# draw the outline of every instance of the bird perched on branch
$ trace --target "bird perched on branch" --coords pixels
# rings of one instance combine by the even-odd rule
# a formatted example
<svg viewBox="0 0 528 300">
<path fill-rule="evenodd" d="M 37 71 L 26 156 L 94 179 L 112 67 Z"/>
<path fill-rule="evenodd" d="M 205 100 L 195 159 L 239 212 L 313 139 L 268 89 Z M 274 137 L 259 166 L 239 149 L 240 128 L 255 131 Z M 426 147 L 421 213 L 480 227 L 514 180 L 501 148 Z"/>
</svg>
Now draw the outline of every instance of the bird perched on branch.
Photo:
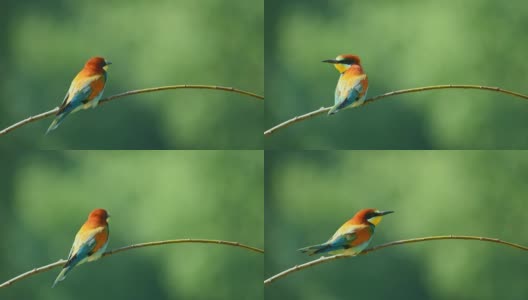
<svg viewBox="0 0 528 300">
<path fill-rule="evenodd" d="M 394 212 L 392 211 L 381 211 L 374 209 L 363 209 L 356 213 L 354 217 L 342 225 L 328 241 L 322 244 L 306 247 L 298 250 L 309 255 L 328 253 L 332 255 L 343 254 L 353 256 L 358 254 L 367 248 L 373 236 L 376 226 L 381 220 L 383 216 Z"/>
<path fill-rule="evenodd" d="M 88 60 L 82 69 L 73 80 L 67 93 L 58 111 L 54 120 L 48 129 L 46 134 L 55 129 L 63 122 L 66 116 L 82 109 L 95 108 L 102 96 L 107 78 L 107 72 L 110 62 L 101 57 L 93 57 Z"/>
<path fill-rule="evenodd" d="M 368 88 L 368 79 L 366 74 L 365 74 L 361 65 L 359 56 L 348 54 L 346 55 L 340 55 L 333 59 L 325 60 L 322 62 L 332 63 L 339 72 L 341 74 L 335 91 L 335 96 L 334 105 L 328 113 L 330 115 L 337 113 L 338 111 L 349 107 L 352 108 L 361 105 L 365 100 Z"/>
<path fill-rule="evenodd" d="M 109 215 L 105 209 L 94 209 L 89 215 L 87 220 L 81 227 L 76 236 L 67 260 L 60 273 L 54 282 L 52 288 L 59 282 L 65 279 L 66 275 L 76 266 L 88 262 L 94 261 L 100 258 L 105 251 L 108 243 L 109 233 L 109 227 L 108 223 Z"/>
</svg>

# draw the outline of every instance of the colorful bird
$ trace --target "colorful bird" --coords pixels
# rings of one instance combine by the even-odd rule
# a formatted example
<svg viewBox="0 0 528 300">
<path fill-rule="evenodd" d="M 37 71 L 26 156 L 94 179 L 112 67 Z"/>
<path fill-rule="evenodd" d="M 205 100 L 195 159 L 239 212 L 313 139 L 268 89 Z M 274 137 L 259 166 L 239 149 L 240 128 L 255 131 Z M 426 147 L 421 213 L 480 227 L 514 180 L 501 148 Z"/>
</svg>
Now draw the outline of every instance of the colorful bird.
<svg viewBox="0 0 528 300">
<path fill-rule="evenodd" d="M 48 129 L 46 134 L 55 129 L 62 123 L 66 116 L 77 111 L 91 107 L 95 108 L 102 96 L 107 78 L 107 72 L 110 62 L 101 57 L 93 57 L 88 60 L 83 68 L 73 80 L 67 93 L 56 115 L 56 117 Z"/>
<path fill-rule="evenodd" d="M 298 250 L 309 255 L 324 253 L 328 253 L 332 255 L 339 254 L 343 254 L 353 256 L 358 254 L 367 248 L 373 236 L 375 230 L 375 226 L 379 223 L 384 215 L 392 213 L 394 211 L 381 211 L 374 209 L 363 209 L 356 213 L 354 217 L 342 225 L 328 241 L 322 244 L 306 247 Z"/>
<path fill-rule="evenodd" d="M 88 262 L 94 261 L 100 258 L 105 251 L 108 243 L 109 233 L 109 226 L 107 222 L 109 218 L 109 215 L 105 209 L 94 209 L 89 215 L 87 220 L 80 229 L 77 234 L 67 260 L 60 273 L 54 282 L 52 288 L 59 282 L 65 279 L 66 275 L 76 266 Z"/>
<path fill-rule="evenodd" d="M 328 113 L 330 115 L 337 113 L 338 111 L 349 107 L 352 108 L 361 105 L 365 100 L 368 88 L 368 79 L 360 63 L 360 58 L 355 55 L 348 54 L 346 55 L 340 55 L 333 59 L 325 60 L 322 62 L 332 63 L 339 72 L 341 74 L 335 91 L 335 96 L 334 105 Z"/>
</svg>

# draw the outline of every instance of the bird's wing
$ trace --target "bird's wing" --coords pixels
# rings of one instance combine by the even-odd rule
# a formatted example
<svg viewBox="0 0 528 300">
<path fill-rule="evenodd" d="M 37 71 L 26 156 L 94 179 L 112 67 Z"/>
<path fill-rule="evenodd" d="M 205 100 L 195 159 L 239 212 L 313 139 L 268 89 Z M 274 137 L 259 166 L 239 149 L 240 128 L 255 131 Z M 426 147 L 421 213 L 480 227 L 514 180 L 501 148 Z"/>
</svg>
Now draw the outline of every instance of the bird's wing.
<svg viewBox="0 0 528 300">
<path fill-rule="evenodd" d="M 347 75 L 345 72 L 341 77 L 336 88 L 335 97 L 335 105 L 338 105 L 344 107 L 361 98 L 365 95 L 368 88 L 367 83 L 367 74 L 357 75 Z"/>
<path fill-rule="evenodd" d="M 67 103 L 69 96 L 71 88 L 70 88 L 66 94 L 63 101 L 59 107 L 59 109 L 64 108 Z"/>
<path fill-rule="evenodd" d="M 105 227 L 101 226 L 93 229 L 81 229 L 76 236 L 68 257 L 68 261 L 75 259 L 81 260 L 95 252 L 105 244 L 103 242 L 101 245 L 100 234 L 105 232 Z"/>
<path fill-rule="evenodd" d="M 84 76 L 80 76 L 83 74 L 78 74 L 72 82 L 64 100 L 59 109 L 59 114 L 69 108 L 72 110 L 82 104 L 90 100 L 94 92 L 94 87 L 99 87 L 101 81 L 104 88 L 104 78 L 102 75 Z"/>
<path fill-rule="evenodd" d="M 372 234 L 371 226 L 362 224 L 358 225 L 354 225 L 346 223 L 340 227 L 328 242 L 335 246 L 342 246 L 346 248 L 352 247 L 363 243 L 369 240 Z"/>
</svg>

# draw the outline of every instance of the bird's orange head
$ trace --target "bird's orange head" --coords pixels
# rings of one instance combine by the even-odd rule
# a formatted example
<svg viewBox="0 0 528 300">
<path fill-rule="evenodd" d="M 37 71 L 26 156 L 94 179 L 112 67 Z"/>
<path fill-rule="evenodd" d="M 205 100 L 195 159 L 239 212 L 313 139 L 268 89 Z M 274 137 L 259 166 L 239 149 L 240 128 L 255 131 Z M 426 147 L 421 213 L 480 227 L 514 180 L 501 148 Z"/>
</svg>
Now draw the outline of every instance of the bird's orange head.
<svg viewBox="0 0 528 300">
<path fill-rule="evenodd" d="M 87 61 L 85 65 L 85 69 L 88 69 L 96 71 L 107 71 L 110 64 L 112 64 L 111 62 L 102 57 L 92 57 Z"/>
<path fill-rule="evenodd" d="M 359 56 L 351 54 L 343 54 L 345 55 L 340 55 L 338 56 L 334 59 L 324 60 L 323 62 L 327 63 L 331 63 L 334 64 L 335 68 L 341 73 L 343 73 L 351 67 L 356 66 L 362 73 L 362 69 Z"/>
<path fill-rule="evenodd" d="M 374 225 L 378 225 L 378 224 L 381 220 L 383 216 L 395 212 L 393 211 L 382 211 L 375 209 L 370 208 L 368 209 L 363 209 L 356 213 L 354 217 L 353 217 L 351 221 L 355 224 L 365 224 L 369 223 Z"/>
<path fill-rule="evenodd" d="M 102 225 L 106 225 L 108 220 L 110 216 L 106 210 L 98 208 L 99 209 L 95 209 L 89 214 L 87 223 L 90 223 L 95 224 L 99 226 Z"/>
</svg>

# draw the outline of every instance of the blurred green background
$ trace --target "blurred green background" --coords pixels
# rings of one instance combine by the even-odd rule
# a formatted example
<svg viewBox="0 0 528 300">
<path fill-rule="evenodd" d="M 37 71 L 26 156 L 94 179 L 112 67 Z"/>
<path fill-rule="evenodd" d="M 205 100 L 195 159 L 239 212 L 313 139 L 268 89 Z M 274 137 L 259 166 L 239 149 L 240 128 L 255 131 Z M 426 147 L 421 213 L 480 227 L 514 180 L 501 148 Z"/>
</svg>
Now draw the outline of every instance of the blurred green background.
<svg viewBox="0 0 528 300">
<path fill-rule="evenodd" d="M 42 266 L 67 256 L 75 235 L 91 210 L 98 207 L 106 208 L 111 213 L 109 250 L 141 242 L 186 238 L 218 239 L 239 242 L 260 248 L 264 245 L 263 151 L 194 151 L 146 152 L 96 151 L 26 153 L 2 164 L 0 171 L 0 233 L 3 237 L 0 246 L 0 277 L 2 282 L 38 266 Z M 263 299 L 262 275 L 264 271 L 264 255 L 231 246 L 204 244 L 177 244 L 130 250 L 77 267 L 54 290 L 50 287 L 59 272 L 59 268 L 22 280 L 0 291 L 0 299 L 93 299 L 96 291 L 104 291 L 96 297 L 102 299 Z"/>
<path fill-rule="evenodd" d="M 528 94 L 528 66 L 525 62 L 528 51 L 528 41 L 524 38 L 528 24 L 528 2 L 523 0 L 506 1 L 484 0 L 445 1 L 389 0 L 357 1 L 335 0 L 325 1 L 265 0 L 266 78 L 266 129 L 295 116 L 333 104 L 335 88 L 339 74 L 332 66 L 320 61 L 333 58 L 340 54 L 351 53 L 360 55 L 370 82 L 368 97 L 396 90 L 439 84 L 470 84 L 494 86 Z M 344 111 L 332 117 L 321 116 L 307 120 L 277 132 L 265 140 L 268 149 L 528 149 L 528 102 L 499 93 L 473 90 L 442 90 L 396 96 L 384 99 L 359 109 Z"/>
<path fill-rule="evenodd" d="M 60 105 L 72 79 L 91 56 L 101 55 L 113 62 L 104 95 L 108 96 L 135 89 L 178 84 L 196 84 L 228 86 L 263 94 L 264 88 L 264 42 L 263 37 L 264 1 L 231 0 L 133 1 L 122 0 L 68 1 L 57 0 L 43 1 L 34 0 L 22 1 L 6 0 L 0 13 L 0 98 L 0 127 L 4 128 L 27 117 L 46 111 Z M 227 92 L 210 90 L 175 90 L 126 97 L 93 110 L 84 111 L 70 116 L 57 130 L 48 136 L 43 136 L 52 119 L 48 118 L 25 126 L 1 138 L 1 143 L 43 149 L 263 149 L 264 109 L 262 100 Z"/>
<path fill-rule="evenodd" d="M 528 246 L 527 200 L 528 152 L 490 151 L 442 151 L 426 152 L 422 151 L 286 152 L 266 152 L 266 196 L 265 225 L 266 239 L 265 278 L 269 277 L 286 269 L 316 258 L 306 256 L 295 250 L 302 247 L 324 242 L 346 221 L 360 209 L 369 207 L 396 211 L 384 218 L 377 228 L 372 245 L 403 239 L 448 234 L 492 237 Z M 294 273 L 275 282 L 265 288 L 266 299 L 295 299 L 312 300 L 355 299 L 499 299 L 522 300 L 528 297 L 528 252 L 488 242 L 444 240 L 396 246 L 358 257 L 329 262 Z"/>
</svg>

